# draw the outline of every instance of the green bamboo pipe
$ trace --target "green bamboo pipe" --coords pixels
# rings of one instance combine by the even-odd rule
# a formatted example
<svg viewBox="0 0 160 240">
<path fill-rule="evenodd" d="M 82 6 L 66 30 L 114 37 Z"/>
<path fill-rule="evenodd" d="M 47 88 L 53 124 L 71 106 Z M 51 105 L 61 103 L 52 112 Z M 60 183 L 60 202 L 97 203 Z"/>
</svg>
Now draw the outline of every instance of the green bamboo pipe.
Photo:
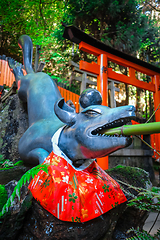
<svg viewBox="0 0 160 240">
<path fill-rule="evenodd" d="M 106 133 L 103 134 L 108 135 L 123 135 L 127 136 L 136 135 L 145 135 L 149 134 L 160 133 L 160 122 L 155 122 L 153 123 L 148 123 L 132 125 L 124 125 L 120 127 L 112 128 L 104 132 Z"/>
</svg>

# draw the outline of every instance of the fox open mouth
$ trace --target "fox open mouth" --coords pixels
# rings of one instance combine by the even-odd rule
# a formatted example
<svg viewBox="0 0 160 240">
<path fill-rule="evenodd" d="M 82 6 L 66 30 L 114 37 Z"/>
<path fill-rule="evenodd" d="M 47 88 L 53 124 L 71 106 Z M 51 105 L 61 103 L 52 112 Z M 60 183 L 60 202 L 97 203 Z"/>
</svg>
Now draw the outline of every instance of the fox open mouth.
<svg viewBox="0 0 160 240">
<path fill-rule="evenodd" d="M 126 118 L 118 119 L 99 127 L 94 130 L 91 131 L 91 134 L 95 136 L 96 134 L 96 136 L 111 137 L 122 137 L 122 135 L 117 134 L 113 135 L 109 136 L 111 135 L 107 135 L 105 134 L 106 130 L 113 128 L 120 127 L 124 125 L 129 125 L 131 124 L 131 120 L 135 120 L 135 117 L 128 117 Z"/>
</svg>

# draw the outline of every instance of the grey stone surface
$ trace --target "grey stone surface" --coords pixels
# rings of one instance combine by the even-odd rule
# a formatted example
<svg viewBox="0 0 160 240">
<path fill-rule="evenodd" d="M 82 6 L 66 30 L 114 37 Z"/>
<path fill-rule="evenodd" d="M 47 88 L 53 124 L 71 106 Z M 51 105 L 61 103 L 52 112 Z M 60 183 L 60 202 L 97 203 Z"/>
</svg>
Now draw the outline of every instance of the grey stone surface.
<svg viewBox="0 0 160 240">
<path fill-rule="evenodd" d="M 25 215 L 27 211 L 30 207 L 32 203 L 32 196 L 33 195 L 29 194 L 28 189 L 26 186 L 23 186 L 21 190 L 21 196 L 19 201 L 17 196 L 16 196 L 11 207 L 9 208 L 9 212 L 6 214 L 5 214 L 3 218 L 0 218 L 0 240 L 17 240 L 17 235 L 21 228 L 22 228 L 24 222 Z M 17 184 L 17 181 L 14 180 L 5 185 L 5 187 L 7 191 L 8 197 L 10 197 L 14 189 Z"/>
<path fill-rule="evenodd" d="M 4 103 L 0 103 L 0 154 L 3 155 L 4 159 L 8 159 L 12 161 L 17 161 L 19 158 L 18 148 L 18 144 L 19 140 L 28 127 L 28 122 L 27 109 L 26 105 L 22 103 L 19 99 L 17 94 L 14 95 L 9 97 Z"/>
</svg>

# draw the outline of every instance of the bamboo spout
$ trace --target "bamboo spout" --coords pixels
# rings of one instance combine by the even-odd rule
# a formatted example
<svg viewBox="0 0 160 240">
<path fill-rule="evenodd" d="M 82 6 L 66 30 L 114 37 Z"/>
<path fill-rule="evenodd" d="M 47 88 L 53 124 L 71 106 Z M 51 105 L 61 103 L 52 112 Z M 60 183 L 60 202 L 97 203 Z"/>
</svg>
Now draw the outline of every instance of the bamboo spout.
<svg viewBox="0 0 160 240">
<path fill-rule="evenodd" d="M 127 136 L 134 135 L 144 135 L 151 134 L 160 133 L 160 122 L 156 122 L 152 123 L 148 123 L 132 125 L 125 125 L 120 127 L 112 128 L 106 131 L 104 134 L 109 135 L 123 135 Z"/>
</svg>

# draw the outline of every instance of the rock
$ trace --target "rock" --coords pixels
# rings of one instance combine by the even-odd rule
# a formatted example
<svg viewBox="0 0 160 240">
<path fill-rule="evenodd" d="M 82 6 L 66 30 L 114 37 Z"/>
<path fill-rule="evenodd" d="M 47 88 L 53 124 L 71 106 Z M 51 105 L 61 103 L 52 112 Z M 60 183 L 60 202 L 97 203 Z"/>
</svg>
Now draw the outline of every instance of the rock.
<svg viewBox="0 0 160 240">
<path fill-rule="evenodd" d="M 24 174 L 29 170 L 29 167 L 23 166 L 13 166 L 15 167 L 5 168 L 1 168 L 0 171 L 0 184 L 6 185 L 4 184 L 6 184 L 14 179 L 14 180 L 19 181 L 20 179 L 23 175 Z"/>
<path fill-rule="evenodd" d="M 58 240 L 97 240 L 102 239 L 106 232 L 112 231 L 115 227 L 115 223 L 118 219 L 120 214 L 125 207 L 125 203 L 119 206 L 101 217 L 92 220 L 85 223 L 75 223 L 62 221 L 58 219 L 51 214 L 39 205 L 37 201 L 33 199 L 32 207 L 29 211 L 25 220 L 25 223 L 20 235 L 17 239 L 18 240 L 40 239 L 47 240 L 53 240 L 51 239 Z"/>
<path fill-rule="evenodd" d="M 32 203 L 32 195 L 28 192 L 28 188 L 25 186 L 23 186 L 21 190 L 21 197 L 19 202 L 18 197 L 15 197 L 14 201 L 13 202 L 13 206 L 9 208 L 9 213 L 4 215 L 4 217 L 0 219 L 0 240 L 17 240 L 17 235 L 19 231 L 22 227 L 23 225 L 23 221 L 25 217 L 25 214 L 30 207 Z M 10 197 L 14 189 L 17 184 L 17 181 L 16 181 L 12 180 L 14 181 L 9 182 L 5 187 L 7 191 L 8 197 Z"/>
<path fill-rule="evenodd" d="M 127 231 L 131 228 L 133 228 L 142 230 L 146 219 L 148 218 L 149 214 L 149 212 L 135 208 L 136 207 L 127 207 L 124 212 L 120 217 L 117 222 L 115 230 L 114 229 L 112 240 L 118 240 L 125 239 L 132 236 L 130 233 L 128 236 Z M 150 189 L 152 185 L 150 181 L 149 174 L 149 173 L 142 169 L 135 167 L 116 166 L 118 167 L 116 167 L 107 171 L 109 175 L 115 179 L 116 181 L 120 180 L 133 186 L 145 189 Z M 132 194 L 136 196 L 138 194 L 135 190 L 123 185 L 124 188 L 127 192 Z M 130 200 L 131 196 L 127 194 L 127 199 Z"/>
<path fill-rule="evenodd" d="M 19 240 L 27 240 L 31 239 L 34 240 L 38 239 L 49 240 L 101 240 L 114 240 L 125 239 L 131 236 L 126 234 L 127 230 L 128 230 L 132 227 L 136 228 L 137 227 L 142 228 L 146 219 L 148 216 L 148 212 L 146 211 L 139 210 L 133 207 L 127 207 L 126 203 L 122 204 L 99 217 L 90 221 L 83 223 L 79 223 L 65 222 L 57 219 L 51 214 L 41 207 L 37 201 L 33 199 L 32 207 L 31 207 L 26 216 L 23 228 L 17 238 Z M 137 187 L 149 188 L 151 187 L 151 183 L 149 179 L 148 173 L 141 169 L 136 168 L 122 167 L 123 166 L 112 169 L 108 172 L 114 179 L 123 181 L 127 183 L 132 184 Z M 123 187 L 125 191 L 127 199 L 131 199 L 130 193 L 137 195 L 136 191 L 124 185 Z"/>
<path fill-rule="evenodd" d="M 18 150 L 18 144 L 19 140 L 28 127 L 28 123 L 27 108 L 25 104 L 20 101 L 17 94 L 15 94 L 6 99 L 5 103 L 0 103 L 0 155 L 3 155 L 3 159 L 8 159 L 14 163 L 21 159 L 20 158 Z M 0 184 L 6 184 L 13 179 L 18 181 L 22 176 L 29 168 L 24 166 L 13 166 L 15 167 L 5 168 L 0 168 Z"/>
<path fill-rule="evenodd" d="M 3 155 L 4 159 L 8 159 L 13 162 L 19 160 L 18 145 L 19 140 L 28 127 L 28 123 L 27 108 L 25 104 L 20 101 L 17 94 L 14 95 L 9 97 L 3 104 L 1 102 L 0 109 L 1 107 L 0 116 L 0 154 Z"/>
<path fill-rule="evenodd" d="M 121 149 L 118 150 L 109 155 L 109 168 L 112 168 L 118 165 L 122 165 L 136 167 L 143 169 L 148 172 L 149 172 L 150 179 L 153 183 L 155 181 L 155 177 L 153 165 L 153 161 L 152 157 L 153 155 L 153 151 L 150 147 L 143 143 L 140 139 L 135 136 L 132 136 L 132 143 L 129 147 Z M 150 135 L 143 135 L 143 140 L 149 144 L 150 146 L 151 144 L 150 139 Z"/>
</svg>

